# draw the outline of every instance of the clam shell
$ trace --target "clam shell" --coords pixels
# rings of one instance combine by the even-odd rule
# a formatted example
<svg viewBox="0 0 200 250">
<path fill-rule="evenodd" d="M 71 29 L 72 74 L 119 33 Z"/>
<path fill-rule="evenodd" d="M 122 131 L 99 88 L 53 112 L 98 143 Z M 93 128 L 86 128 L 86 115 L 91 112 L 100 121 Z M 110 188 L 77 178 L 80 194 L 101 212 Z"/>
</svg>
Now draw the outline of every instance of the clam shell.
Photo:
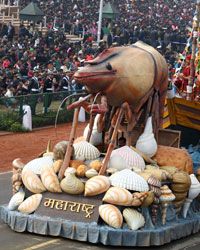
<svg viewBox="0 0 200 250">
<path fill-rule="evenodd" d="M 101 176 L 95 176 L 89 179 L 85 184 L 85 191 L 84 196 L 91 196 L 103 193 L 103 192 L 107 191 L 110 186 L 110 181 L 108 177 L 100 175 Z"/>
<path fill-rule="evenodd" d="M 145 163 L 142 157 L 137 153 L 131 149 L 131 148 L 127 146 L 123 146 L 122 148 L 116 149 L 112 151 L 111 157 L 116 154 L 121 156 L 131 168 L 133 166 L 140 168 L 142 172 L 145 168 Z"/>
<path fill-rule="evenodd" d="M 74 159 L 77 160 L 93 160 L 99 157 L 100 156 L 100 152 L 99 151 L 96 147 L 89 143 L 85 141 L 81 142 L 80 142 L 73 145 L 74 147 Z"/>
<path fill-rule="evenodd" d="M 99 214 L 100 216 L 103 220 L 105 222 L 110 226 L 114 228 L 121 228 L 123 222 L 123 218 L 121 213 L 119 209 L 118 208 L 114 206 L 109 204 L 107 204 L 99 206 Z"/>
<path fill-rule="evenodd" d="M 91 178 L 98 175 L 98 172 L 94 169 L 90 169 L 86 171 L 85 174 L 87 178 Z"/>
<path fill-rule="evenodd" d="M 114 154 L 113 156 L 112 154 L 108 163 L 108 169 L 111 168 L 118 169 L 116 170 L 120 171 L 124 169 L 129 169 L 131 168 L 128 164 L 120 155 Z"/>
<path fill-rule="evenodd" d="M 123 216 L 128 226 L 131 230 L 137 230 L 145 225 L 145 220 L 142 214 L 137 211 L 137 210 L 129 208 L 125 208 L 123 212 Z"/>
<path fill-rule="evenodd" d="M 125 169 L 114 174 L 109 177 L 111 182 L 111 185 L 121 187 L 129 190 L 140 191 L 138 192 L 148 191 L 149 189 L 147 182 L 142 177 L 128 169 Z"/>
<path fill-rule="evenodd" d="M 132 194 L 127 190 L 123 188 L 117 187 L 110 187 L 103 198 L 103 201 L 117 205 L 120 205 L 127 206 L 131 204 L 133 199 Z"/>
<path fill-rule="evenodd" d="M 21 188 L 20 191 L 13 195 L 8 205 L 8 210 L 16 210 L 18 207 L 23 201 L 25 196 L 25 193 Z"/>
<path fill-rule="evenodd" d="M 25 165 L 23 169 L 30 170 L 36 174 L 40 174 L 43 167 L 47 165 L 48 166 L 52 167 L 53 163 L 53 157 L 51 156 L 44 156 L 46 157 L 37 158 L 29 162 Z"/>
<path fill-rule="evenodd" d="M 70 173 L 66 173 L 66 177 L 62 180 L 60 185 L 63 191 L 70 194 L 81 194 L 84 190 L 84 185 L 74 174 Z"/>
<path fill-rule="evenodd" d="M 40 194 L 35 194 L 29 197 L 24 201 L 21 204 L 18 208 L 18 211 L 29 214 L 35 211 L 39 206 L 42 199 L 42 195 Z"/>
<path fill-rule="evenodd" d="M 34 173 L 30 170 L 24 168 L 22 172 L 22 179 L 23 183 L 27 189 L 33 193 L 40 193 L 46 191 L 46 189 L 44 185 L 42 183 L 39 177 Z"/>
<path fill-rule="evenodd" d="M 48 166 L 44 166 L 42 169 L 41 173 L 41 177 L 43 185 L 45 186 L 47 190 L 51 192 L 58 193 L 62 192 L 61 188 L 60 187 L 57 175 L 54 173 L 53 169 Z"/>
<path fill-rule="evenodd" d="M 53 169 L 55 173 L 58 173 L 63 163 L 63 160 L 58 160 L 54 162 L 52 166 L 52 170 Z"/>
</svg>

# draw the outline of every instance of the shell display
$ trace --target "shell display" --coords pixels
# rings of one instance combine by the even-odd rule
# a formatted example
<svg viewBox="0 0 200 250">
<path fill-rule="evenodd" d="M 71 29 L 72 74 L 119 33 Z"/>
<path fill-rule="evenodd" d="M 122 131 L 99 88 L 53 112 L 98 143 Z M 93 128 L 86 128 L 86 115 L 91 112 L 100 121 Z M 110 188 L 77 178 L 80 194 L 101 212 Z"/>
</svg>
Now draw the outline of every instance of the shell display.
<svg viewBox="0 0 200 250">
<path fill-rule="evenodd" d="M 152 126 L 152 117 L 149 117 L 145 126 L 144 131 L 139 137 L 136 143 L 136 149 L 140 151 L 146 155 L 151 158 L 152 157 L 156 154 L 157 150 L 157 143 L 154 136 Z"/>
<path fill-rule="evenodd" d="M 121 213 L 119 209 L 118 208 L 114 206 L 109 204 L 107 204 L 99 206 L 99 214 L 100 216 L 103 220 L 105 222 L 110 226 L 114 228 L 121 228 L 123 222 L 123 218 Z"/>
<path fill-rule="evenodd" d="M 62 192 L 62 191 L 60 187 L 58 178 L 56 174 L 54 173 L 53 169 L 48 166 L 44 166 L 42 169 L 41 174 L 41 179 L 43 184 L 46 188 L 49 191 L 54 193 L 58 193 Z"/>
<path fill-rule="evenodd" d="M 77 160 L 93 160 L 99 157 L 100 155 L 100 153 L 98 149 L 90 143 L 84 141 L 82 142 L 81 142 L 74 144 L 74 159 Z"/>
<path fill-rule="evenodd" d="M 46 191 L 46 188 L 45 187 L 38 176 L 34 173 L 31 171 L 27 169 L 23 169 L 22 174 L 22 179 L 23 183 L 27 189 L 33 193 L 40 193 Z"/>
<path fill-rule="evenodd" d="M 142 177 L 128 169 L 127 169 L 120 171 L 110 176 L 111 185 L 114 186 L 121 187 L 130 190 L 142 192 L 144 191 L 148 191 L 149 189 L 147 182 Z"/>
<path fill-rule="evenodd" d="M 131 193 L 127 190 L 123 188 L 117 187 L 110 187 L 103 198 L 103 201 L 113 204 L 118 205 L 127 206 L 131 205 L 133 198 Z"/>
<path fill-rule="evenodd" d="M 84 177 L 86 172 L 88 169 L 89 168 L 85 165 L 81 165 L 77 168 L 76 173 L 77 175 L 81 177 Z"/>
<path fill-rule="evenodd" d="M 8 205 L 8 210 L 16 210 L 18 207 L 23 201 L 25 196 L 25 191 L 24 193 L 23 189 L 20 189 L 18 193 L 17 191 L 17 193 L 13 195 Z"/>
<path fill-rule="evenodd" d="M 142 172 L 145 168 L 145 163 L 143 159 L 138 153 L 134 152 L 131 148 L 127 146 L 122 146 L 124 147 L 121 147 L 112 151 L 111 157 L 116 154 L 121 156 L 126 162 L 130 167 L 135 166 L 136 166 L 141 169 Z"/>
<path fill-rule="evenodd" d="M 144 208 L 149 206 L 153 203 L 154 197 L 154 192 L 153 191 L 149 191 L 147 194 L 147 196 L 144 200 L 141 206 L 141 208 Z"/>
<path fill-rule="evenodd" d="M 137 192 L 133 193 L 133 200 L 131 206 L 141 206 L 141 205 L 146 197 L 148 196 L 148 193 L 146 192 Z"/>
<path fill-rule="evenodd" d="M 88 179 L 98 175 L 98 172 L 94 169 L 90 169 L 86 171 L 85 174 L 85 175 Z"/>
<path fill-rule="evenodd" d="M 22 168 L 26 165 L 21 161 L 21 158 L 15 158 L 17 159 L 13 160 L 12 165 L 15 169 L 24 169 Z"/>
<path fill-rule="evenodd" d="M 13 190 L 13 194 L 17 193 L 19 191 L 20 187 L 24 186 L 23 185 L 22 178 L 22 170 L 21 168 L 15 169 L 17 168 L 13 168 L 12 183 Z"/>
<path fill-rule="evenodd" d="M 63 191 L 70 194 L 81 194 L 84 190 L 84 185 L 81 180 L 78 179 L 74 174 L 70 173 L 66 173 L 66 177 L 61 181 L 60 185 Z"/>
<path fill-rule="evenodd" d="M 21 212 L 29 214 L 33 213 L 39 206 L 42 199 L 42 194 L 35 194 L 29 197 L 21 203 L 19 207 L 18 206 L 18 211 Z"/>
<path fill-rule="evenodd" d="M 102 163 L 100 160 L 94 160 L 96 161 L 92 161 L 90 164 L 90 166 L 93 170 L 94 169 L 99 172 L 103 164 Z"/>
<path fill-rule="evenodd" d="M 58 160 L 54 162 L 52 166 L 52 170 L 53 169 L 55 173 L 58 173 L 63 163 L 63 160 Z"/>
<path fill-rule="evenodd" d="M 129 208 L 125 208 L 123 212 L 123 216 L 128 226 L 131 230 L 137 230 L 145 225 L 145 220 L 142 214 L 137 211 L 137 210 Z"/>
<path fill-rule="evenodd" d="M 188 193 L 188 197 L 185 200 L 183 208 L 183 217 L 186 218 L 188 210 L 192 201 L 199 195 L 200 191 L 200 184 L 198 180 L 194 174 L 191 174 L 190 177 L 191 181 L 191 185 Z"/>
<path fill-rule="evenodd" d="M 91 196 L 95 195 L 100 194 L 108 190 L 110 186 L 110 182 L 109 178 L 105 176 L 104 176 L 101 175 L 90 178 L 85 184 L 85 191 L 84 196 Z"/>
<path fill-rule="evenodd" d="M 40 174 L 43 167 L 46 166 L 52 167 L 53 163 L 53 157 L 51 156 L 44 156 L 46 157 L 37 158 L 27 163 L 24 167 L 24 169 L 29 170 L 30 170 L 36 174 Z"/>
<path fill-rule="evenodd" d="M 116 170 L 120 171 L 124 169 L 129 169 L 131 168 L 128 164 L 120 155 L 115 154 L 111 156 L 109 161 L 108 163 L 108 167 L 107 169 L 111 168 L 118 169 Z"/>
<path fill-rule="evenodd" d="M 65 155 L 67 148 L 67 147 L 69 143 L 68 141 L 61 141 L 59 142 L 55 145 L 53 150 L 54 158 L 55 161 L 60 160 L 64 160 Z M 73 156 L 73 151 L 72 154 Z"/>
</svg>

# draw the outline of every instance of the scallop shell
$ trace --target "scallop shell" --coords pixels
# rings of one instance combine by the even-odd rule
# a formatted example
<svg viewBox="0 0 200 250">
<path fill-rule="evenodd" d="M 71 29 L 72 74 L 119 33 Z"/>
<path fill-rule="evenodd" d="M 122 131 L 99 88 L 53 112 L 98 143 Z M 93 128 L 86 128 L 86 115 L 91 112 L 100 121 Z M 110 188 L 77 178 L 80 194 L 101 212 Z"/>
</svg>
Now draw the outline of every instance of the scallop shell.
<svg viewBox="0 0 200 250">
<path fill-rule="evenodd" d="M 52 167 L 53 163 L 53 157 L 51 156 L 44 156 L 46 157 L 37 158 L 29 162 L 25 165 L 23 169 L 30 170 L 36 174 L 40 174 L 43 167 L 47 165 L 48 166 Z"/>
<path fill-rule="evenodd" d="M 128 169 L 125 169 L 114 174 L 109 177 L 111 182 L 111 185 L 121 187 L 129 190 L 140 191 L 138 192 L 148 191 L 149 189 L 147 182 L 142 177 Z"/>
<path fill-rule="evenodd" d="M 66 173 L 66 177 L 62 180 L 60 185 L 63 191 L 70 194 L 81 194 L 84 190 L 84 185 L 74 174 L 70 173 Z"/>
<path fill-rule="evenodd" d="M 148 184 L 153 186 L 156 187 L 160 188 L 161 186 L 161 181 L 159 180 L 155 177 L 150 177 L 148 180 Z"/>
<path fill-rule="evenodd" d="M 89 179 L 85 184 L 85 191 L 84 196 L 91 196 L 103 193 L 103 192 L 107 191 L 110 186 L 110 182 L 109 178 L 105 176 L 99 175 L 100 176 L 95 176 Z"/>
<path fill-rule="evenodd" d="M 98 175 L 98 172 L 94 169 L 91 169 L 87 170 L 85 174 L 87 178 L 91 178 Z"/>
<path fill-rule="evenodd" d="M 129 169 L 131 168 L 126 162 L 120 155 L 115 154 L 111 156 L 109 161 L 108 164 L 108 169 L 111 168 L 118 169 L 116 170 L 120 171 L 124 169 Z"/>
<path fill-rule="evenodd" d="M 35 194 L 29 197 L 24 201 L 21 204 L 18 208 L 18 211 L 29 214 L 35 211 L 39 206 L 42 199 L 42 195 L 40 194 Z"/>
<path fill-rule="evenodd" d="M 42 183 L 39 177 L 34 173 L 30 170 L 26 169 L 23 169 L 22 174 L 22 179 L 23 183 L 27 189 L 33 193 L 40 193 L 46 191 L 46 189 L 44 185 Z"/>
<path fill-rule="evenodd" d="M 13 195 L 8 205 L 8 210 L 16 210 L 18 207 L 23 201 L 25 196 L 25 193 L 21 188 L 20 191 Z"/>
<path fill-rule="evenodd" d="M 51 192 L 58 193 L 62 192 L 61 188 L 60 187 L 57 175 L 54 173 L 53 169 L 48 166 L 44 166 L 42 169 L 41 174 L 41 179 L 43 184 L 46 188 L 47 190 Z"/>
<path fill-rule="evenodd" d="M 123 212 L 123 216 L 128 226 L 131 230 L 137 230 L 145 225 L 145 220 L 142 214 L 137 211 L 137 210 L 129 208 L 125 208 Z"/>
<path fill-rule="evenodd" d="M 52 166 L 52 170 L 53 169 L 55 173 L 58 173 L 63 163 L 63 160 L 58 160 L 54 162 Z"/>
<path fill-rule="evenodd" d="M 99 157 L 100 156 L 100 152 L 99 151 L 96 147 L 89 143 L 85 141 L 81 142 L 80 142 L 73 145 L 74 147 L 74 159 L 77 160 L 93 160 Z"/>
<path fill-rule="evenodd" d="M 117 205 L 120 205 L 127 206 L 131 204 L 133 199 L 132 194 L 127 190 L 123 188 L 117 187 L 110 187 L 103 198 L 103 201 Z"/>
<path fill-rule="evenodd" d="M 99 206 L 99 212 L 100 216 L 104 221 L 105 222 L 110 226 L 114 228 L 121 228 L 123 222 L 123 218 L 121 213 L 119 209 L 118 208 L 114 206 L 109 204 L 107 204 Z"/>
<path fill-rule="evenodd" d="M 145 169 L 145 163 L 143 159 L 139 154 L 134 151 L 129 147 L 127 146 L 123 146 L 122 148 L 116 149 L 112 151 L 111 157 L 116 154 L 121 156 L 126 162 L 130 167 L 135 166 L 135 167 L 139 167 L 142 171 Z"/>
</svg>

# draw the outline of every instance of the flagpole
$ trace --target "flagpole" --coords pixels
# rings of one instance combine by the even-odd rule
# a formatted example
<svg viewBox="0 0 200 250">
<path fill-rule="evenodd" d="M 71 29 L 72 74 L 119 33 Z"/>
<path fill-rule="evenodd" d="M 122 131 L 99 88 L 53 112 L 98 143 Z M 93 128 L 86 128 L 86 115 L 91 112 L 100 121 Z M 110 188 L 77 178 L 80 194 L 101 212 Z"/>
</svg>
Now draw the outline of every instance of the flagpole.
<svg viewBox="0 0 200 250">
<path fill-rule="evenodd" d="M 97 40 L 98 46 L 100 42 L 101 29 L 102 23 L 102 16 L 103 4 L 103 0 L 100 0 L 99 16 L 98 27 Z"/>
</svg>

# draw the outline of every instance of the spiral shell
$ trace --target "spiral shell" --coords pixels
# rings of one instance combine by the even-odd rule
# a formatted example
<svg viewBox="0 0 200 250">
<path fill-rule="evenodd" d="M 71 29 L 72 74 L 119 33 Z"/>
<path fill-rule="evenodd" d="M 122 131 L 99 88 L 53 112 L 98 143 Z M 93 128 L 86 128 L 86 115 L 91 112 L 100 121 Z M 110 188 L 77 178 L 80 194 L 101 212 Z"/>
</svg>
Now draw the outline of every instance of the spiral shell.
<svg viewBox="0 0 200 250">
<path fill-rule="evenodd" d="M 74 159 L 77 160 L 93 160 L 99 157 L 100 156 L 100 152 L 99 151 L 96 147 L 89 143 L 85 141 L 84 141 L 82 142 L 81 142 L 74 144 Z"/>
<path fill-rule="evenodd" d="M 45 186 L 48 191 L 56 193 L 61 193 L 62 191 L 60 187 L 57 175 L 54 173 L 53 169 L 48 166 L 46 166 L 42 168 L 41 175 L 42 182 L 44 186 Z"/>
<path fill-rule="evenodd" d="M 85 191 L 84 196 L 91 196 L 103 193 L 103 192 L 107 191 L 110 186 L 110 181 L 108 177 L 104 176 L 100 175 L 102 176 L 95 176 L 89 179 L 85 184 Z"/>
<path fill-rule="evenodd" d="M 23 183 L 27 189 L 33 193 L 40 193 L 46 191 L 46 189 L 44 185 L 42 183 L 40 179 L 36 174 L 31 171 L 27 169 L 23 169 L 22 174 L 22 179 Z"/>
<path fill-rule="evenodd" d="M 123 188 L 117 187 L 110 187 L 103 198 L 103 201 L 117 205 L 121 205 L 126 206 L 130 205 L 133 199 L 132 194 L 130 192 Z"/>
<path fill-rule="evenodd" d="M 103 220 L 105 222 L 110 226 L 114 228 L 121 228 L 123 222 L 123 218 L 121 213 L 119 209 L 118 208 L 114 206 L 109 204 L 107 204 L 99 206 L 99 212 L 100 216 Z"/>
<path fill-rule="evenodd" d="M 137 210 L 129 208 L 125 208 L 123 212 L 123 216 L 128 226 L 131 230 L 137 230 L 145 225 L 145 220 L 142 214 L 137 211 Z"/>
<path fill-rule="evenodd" d="M 70 194 L 81 194 L 84 190 L 84 185 L 74 174 L 70 173 L 66 173 L 66 177 L 62 180 L 60 185 L 63 191 Z"/>
<path fill-rule="evenodd" d="M 40 194 L 35 194 L 29 197 L 21 203 L 19 207 L 18 206 L 18 211 L 29 214 L 35 211 L 39 206 L 42 199 L 42 195 Z"/>
<path fill-rule="evenodd" d="M 8 205 L 8 210 L 13 210 L 17 209 L 19 205 L 23 202 L 25 195 L 25 193 L 21 188 L 20 191 L 13 195 Z"/>
</svg>

